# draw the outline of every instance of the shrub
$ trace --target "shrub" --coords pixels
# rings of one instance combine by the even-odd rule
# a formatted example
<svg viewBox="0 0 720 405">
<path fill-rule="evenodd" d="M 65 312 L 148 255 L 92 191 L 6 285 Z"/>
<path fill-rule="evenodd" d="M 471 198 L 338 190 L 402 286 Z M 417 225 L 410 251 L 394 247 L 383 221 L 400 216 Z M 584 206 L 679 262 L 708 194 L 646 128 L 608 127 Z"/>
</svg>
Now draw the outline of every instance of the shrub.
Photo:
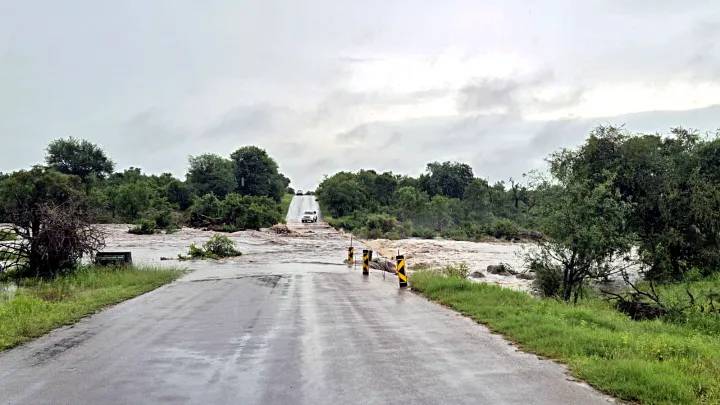
<svg viewBox="0 0 720 405">
<path fill-rule="evenodd" d="M 253 229 L 257 229 L 269 227 L 278 223 L 282 220 L 282 215 L 279 206 L 272 198 L 263 196 L 246 196 L 245 198 L 249 203 L 246 220 L 243 227 Z"/>
<path fill-rule="evenodd" d="M 412 223 L 401 224 L 394 216 L 382 213 L 372 214 L 366 216 L 362 214 L 358 215 L 355 214 L 351 217 L 345 217 L 340 221 L 335 224 L 343 222 L 355 229 L 359 228 L 358 235 L 370 239 L 386 238 L 391 239 L 399 239 L 411 234 L 412 230 Z M 365 223 L 362 227 L 357 226 L 358 223 Z"/>
<path fill-rule="evenodd" d="M 190 209 L 190 221 L 193 226 L 204 226 L 214 230 L 232 232 L 243 229 L 258 229 L 274 225 L 282 221 L 282 214 L 280 206 L 274 199 L 266 196 L 242 196 L 236 193 L 230 193 L 221 201 L 211 194 L 195 199 Z"/>
<path fill-rule="evenodd" d="M 143 235 L 154 234 L 157 232 L 157 226 L 155 220 L 146 218 L 139 221 L 136 225 L 128 230 L 128 233 L 139 235 Z"/>
<path fill-rule="evenodd" d="M 519 227 L 512 221 L 508 219 L 500 219 L 491 224 L 488 233 L 496 238 L 501 239 L 505 239 L 509 240 L 518 239 L 520 231 Z"/>
<path fill-rule="evenodd" d="M 326 218 L 329 224 L 333 227 L 337 229 L 344 229 L 350 231 L 362 228 L 367 220 L 367 214 L 360 212 L 354 212 L 352 215 L 335 218 Z"/>
<path fill-rule="evenodd" d="M 441 273 L 448 277 L 452 277 L 467 278 L 469 274 L 469 266 L 463 262 L 461 263 L 447 265 L 441 269 Z"/>
<path fill-rule="evenodd" d="M 220 201 L 213 193 L 203 195 L 202 197 L 195 197 L 189 209 L 190 215 L 190 224 L 193 226 L 206 226 L 222 222 L 223 207 Z"/>
<path fill-rule="evenodd" d="M 446 230 L 442 233 L 443 238 L 454 240 L 461 240 L 461 241 L 469 239 L 467 234 L 463 228 L 457 227 L 453 227 Z"/>
<path fill-rule="evenodd" d="M 235 248 L 235 243 L 227 237 L 222 235 L 213 235 L 208 241 L 204 243 L 202 247 L 199 247 L 193 243 L 189 246 L 188 256 L 177 255 L 180 260 L 185 260 L 190 258 L 197 259 L 216 259 L 228 257 L 240 256 L 242 253 Z"/>
<path fill-rule="evenodd" d="M 436 234 L 435 231 L 429 228 L 421 226 L 418 226 L 413 228 L 411 236 L 426 239 L 430 239 L 434 238 Z"/>
<path fill-rule="evenodd" d="M 487 236 L 487 228 L 484 226 L 477 223 L 471 222 L 465 222 L 461 224 L 460 228 L 463 232 L 467 240 L 480 240 Z"/>
<path fill-rule="evenodd" d="M 398 222 L 396 218 L 391 216 L 387 214 L 372 214 L 367 216 L 365 223 L 365 225 L 369 231 L 378 231 L 383 234 L 393 231 L 398 226 Z"/>
<path fill-rule="evenodd" d="M 533 282 L 535 288 L 539 291 L 542 296 L 549 297 L 556 297 L 560 296 L 562 284 L 563 274 L 561 267 L 557 265 L 547 264 L 540 261 L 534 260 L 529 262 L 530 271 L 534 272 L 536 277 Z"/>
<path fill-rule="evenodd" d="M 221 203 L 222 209 L 222 222 L 227 225 L 232 225 L 233 231 L 238 230 L 246 223 L 249 203 L 240 195 L 236 193 L 229 193 Z"/>
<path fill-rule="evenodd" d="M 227 237 L 222 235 L 214 235 L 203 245 L 205 250 L 205 251 L 217 257 L 226 257 L 237 256 L 241 254 L 235 247 L 235 243 Z"/>
<path fill-rule="evenodd" d="M 181 222 L 181 215 L 175 212 L 167 201 L 164 201 L 156 208 L 149 211 L 147 216 L 153 220 L 159 229 L 178 229 Z"/>
</svg>

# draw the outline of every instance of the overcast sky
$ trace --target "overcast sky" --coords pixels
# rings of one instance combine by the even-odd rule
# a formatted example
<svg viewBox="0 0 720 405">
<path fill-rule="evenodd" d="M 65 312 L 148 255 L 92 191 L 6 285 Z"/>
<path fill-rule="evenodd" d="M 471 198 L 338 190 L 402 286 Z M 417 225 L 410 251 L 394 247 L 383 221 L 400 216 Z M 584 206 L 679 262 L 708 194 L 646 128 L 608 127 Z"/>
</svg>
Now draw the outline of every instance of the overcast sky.
<svg viewBox="0 0 720 405">
<path fill-rule="evenodd" d="M 579 144 L 595 124 L 616 124 L 638 132 L 663 132 L 680 125 L 706 132 L 720 128 L 720 3 L 713 1 L 420 1 L 298 1 L 178 0 L 68 1 L 0 0 L 0 172 L 24 168 L 41 161 L 48 141 L 70 135 L 100 144 L 121 169 L 134 165 L 152 173 L 169 172 L 184 178 L 189 154 L 216 153 L 227 156 L 238 147 L 253 144 L 267 149 L 298 188 L 314 187 L 324 174 L 367 167 L 418 175 L 429 161 L 460 160 L 470 163 L 478 176 L 499 180 L 545 166 L 543 159 L 555 149 Z"/>
</svg>

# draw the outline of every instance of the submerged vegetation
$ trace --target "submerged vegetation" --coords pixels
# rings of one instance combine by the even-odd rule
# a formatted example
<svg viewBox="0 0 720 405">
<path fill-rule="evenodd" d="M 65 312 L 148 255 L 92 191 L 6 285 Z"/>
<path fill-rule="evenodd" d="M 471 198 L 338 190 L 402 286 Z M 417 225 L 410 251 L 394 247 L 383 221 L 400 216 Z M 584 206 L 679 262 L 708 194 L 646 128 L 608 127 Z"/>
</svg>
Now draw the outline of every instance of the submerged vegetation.
<svg viewBox="0 0 720 405">
<path fill-rule="evenodd" d="M 239 256 L 243 254 L 235 248 L 235 243 L 224 235 L 214 235 L 200 247 L 194 244 L 194 243 L 190 245 L 187 256 L 178 255 L 179 260 L 200 259 L 218 259 L 222 258 Z"/>
</svg>

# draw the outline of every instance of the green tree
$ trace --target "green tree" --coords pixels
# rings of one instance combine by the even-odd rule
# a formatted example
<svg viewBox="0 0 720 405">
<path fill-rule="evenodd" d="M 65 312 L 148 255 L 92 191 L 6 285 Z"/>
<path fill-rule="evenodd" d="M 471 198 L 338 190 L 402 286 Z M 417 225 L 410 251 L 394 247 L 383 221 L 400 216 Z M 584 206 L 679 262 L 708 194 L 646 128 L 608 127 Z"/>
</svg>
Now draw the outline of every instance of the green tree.
<svg viewBox="0 0 720 405">
<path fill-rule="evenodd" d="M 173 179 L 164 186 L 163 194 L 168 201 L 177 206 L 181 210 L 186 210 L 192 204 L 192 193 L 190 187 L 185 183 L 177 179 Z"/>
<path fill-rule="evenodd" d="M 419 177 L 419 181 L 423 190 L 427 192 L 430 196 L 439 195 L 455 198 L 462 198 L 466 188 L 474 178 L 472 168 L 468 165 L 460 162 L 442 162 L 444 163 L 434 162 L 427 164 L 427 172 Z"/>
<path fill-rule="evenodd" d="M 612 184 L 611 180 L 594 186 L 590 181 L 573 179 L 568 182 L 563 182 L 561 187 L 546 186 L 550 188 L 548 194 L 537 207 L 543 226 L 542 230 L 550 237 L 539 242 L 539 250 L 528 257 L 528 261 L 531 267 L 552 270 L 559 267 L 562 274 L 561 298 L 566 301 L 578 298 L 587 279 L 606 277 L 613 269 L 614 259 L 629 253 L 634 238 L 627 228 L 626 219 L 629 214 L 629 205 L 623 202 Z"/>
<path fill-rule="evenodd" d="M 113 215 L 122 219 L 127 222 L 133 222 L 140 219 L 142 213 L 149 209 L 152 205 L 153 200 L 156 196 L 155 191 L 151 185 L 145 181 L 134 181 L 121 184 L 112 190 L 110 196 Z"/>
<path fill-rule="evenodd" d="M 22 274 L 34 276 L 51 276 L 73 269 L 83 255 L 92 254 L 105 245 L 102 233 L 92 226 L 84 188 L 79 177 L 60 173 L 52 169 L 36 167 L 28 171 L 18 171 L 0 182 L 0 207 L 10 222 L 12 231 L 20 240 L 1 246 L 2 250 L 12 254 L 3 256 L 5 263 L 0 268 L 17 268 Z"/>
<path fill-rule="evenodd" d="M 289 184 L 289 180 L 284 176 L 278 172 L 278 165 L 264 150 L 254 146 L 247 146 L 239 149 L 232 153 L 231 158 L 234 162 L 236 187 L 237 191 L 243 195 L 268 196 L 279 202 L 286 189 Z"/>
<path fill-rule="evenodd" d="M 432 197 L 427 207 L 427 214 L 435 230 L 442 232 L 448 228 L 453 222 L 453 218 L 451 214 L 451 211 L 453 207 L 453 199 L 441 195 L 437 195 Z"/>
<path fill-rule="evenodd" d="M 332 176 L 323 180 L 316 191 L 317 197 L 323 208 L 327 210 L 333 217 L 340 217 L 348 215 L 355 211 L 363 208 L 366 200 L 366 190 L 360 182 L 356 178 L 354 174 L 346 172 L 339 172 Z"/>
<path fill-rule="evenodd" d="M 190 157 L 188 173 L 186 175 L 186 181 L 189 187 L 193 190 L 195 194 L 201 196 L 210 193 L 212 193 L 221 198 L 236 189 L 235 170 L 233 161 L 214 154 L 205 154 L 195 157 Z"/>
<path fill-rule="evenodd" d="M 397 208 L 398 216 L 403 220 L 408 220 L 422 215 L 425 206 L 428 200 L 428 195 L 412 186 L 404 186 L 397 189 L 394 196 L 395 205 Z"/>
<path fill-rule="evenodd" d="M 91 176 L 99 178 L 103 178 L 113 173 L 114 163 L 107 157 L 102 149 L 86 140 L 80 140 L 71 137 L 67 139 L 57 139 L 51 142 L 47 148 L 46 163 L 51 167 L 62 173 L 79 176 L 84 180 Z"/>
<path fill-rule="evenodd" d="M 490 216 L 490 188 L 486 180 L 477 178 L 471 181 L 466 188 L 463 198 L 463 202 L 468 212 L 469 217 L 475 220 L 488 220 Z"/>
</svg>

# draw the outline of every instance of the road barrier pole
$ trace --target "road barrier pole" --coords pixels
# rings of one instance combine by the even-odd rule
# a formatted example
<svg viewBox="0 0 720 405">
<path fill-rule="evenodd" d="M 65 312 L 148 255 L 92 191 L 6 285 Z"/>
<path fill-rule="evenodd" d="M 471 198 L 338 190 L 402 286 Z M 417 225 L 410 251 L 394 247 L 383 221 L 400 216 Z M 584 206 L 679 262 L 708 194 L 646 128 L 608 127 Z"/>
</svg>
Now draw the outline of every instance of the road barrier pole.
<svg viewBox="0 0 720 405">
<path fill-rule="evenodd" d="M 354 261 L 354 247 L 350 246 L 352 247 L 348 247 L 348 256 L 347 261 L 348 265 L 353 265 Z"/>
<path fill-rule="evenodd" d="M 369 263 L 371 254 L 371 250 L 364 249 L 363 252 L 363 267 L 362 269 L 363 275 L 369 275 Z"/>
<path fill-rule="evenodd" d="M 399 283 L 399 288 L 403 288 L 407 287 L 408 283 L 408 279 L 406 273 L 406 264 L 405 260 L 404 255 L 396 255 L 396 272 L 398 277 Z"/>
</svg>

